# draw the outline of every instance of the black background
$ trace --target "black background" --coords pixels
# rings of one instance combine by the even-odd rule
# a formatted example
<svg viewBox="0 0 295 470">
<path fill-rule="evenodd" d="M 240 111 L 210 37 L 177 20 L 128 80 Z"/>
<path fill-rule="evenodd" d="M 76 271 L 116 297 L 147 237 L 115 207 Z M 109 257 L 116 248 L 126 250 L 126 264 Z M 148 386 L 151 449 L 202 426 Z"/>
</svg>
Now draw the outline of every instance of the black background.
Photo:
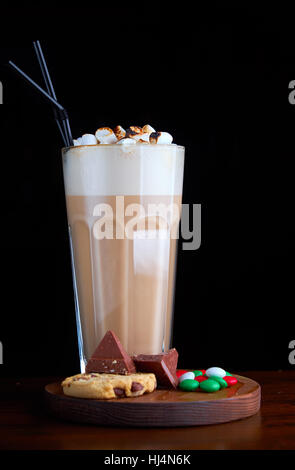
<svg viewBox="0 0 295 470">
<path fill-rule="evenodd" d="M 294 108 L 288 102 L 288 84 L 295 76 L 295 33 L 292 13 L 289 9 L 255 8 L 191 8 L 189 1 L 166 8 L 156 5 L 109 7 L 63 7 L 55 1 L 42 8 L 27 3 L 25 8 L 1 9 L 0 77 L 4 90 L 4 104 L 0 105 L 1 197 L 1 261 L 2 281 L 0 339 L 3 345 L 4 363 L 0 368 L 1 376 L 69 375 L 78 371 L 78 362 L 71 272 L 60 151 L 61 143 L 50 108 L 5 65 L 10 58 L 38 82 L 42 80 L 32 45 L 33 40 L 39 39 L 45 53 L 58 98 L 69 111 L 73 135 L 78 136 L 102 126 L 150 124 L 157 129 L 172 132 L 175 142 L 186 146 L 186 158 L 183 203 L 202 203 L 202 245 L 198 251 L 179 251 L 176 293 L 174 343 L 180 354 L 179 366 L 206 368 L 214 364 L 224 366 L 227 370 L 284 369 L 293 367 L 288 363 L 289 342 L 295 338 L 294 323 Z"/>
</svg>

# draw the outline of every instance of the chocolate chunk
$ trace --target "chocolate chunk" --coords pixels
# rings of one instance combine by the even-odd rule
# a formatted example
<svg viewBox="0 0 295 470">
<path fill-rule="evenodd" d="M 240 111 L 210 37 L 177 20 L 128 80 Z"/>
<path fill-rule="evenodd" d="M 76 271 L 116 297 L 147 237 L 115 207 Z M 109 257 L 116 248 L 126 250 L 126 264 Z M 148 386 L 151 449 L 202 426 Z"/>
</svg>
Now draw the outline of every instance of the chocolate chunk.
<svg viewBox="0 0 295 470">
<path fill-rule="evenodd" d="M 134 362 L 124 349 L 117 336 L 113 331 L 109 330 L 105 335 L 99 344 L 89 360 L 86 367 L 86 373 L 94 372 L 101 373 L 106 373 L 121 374 L 125 375 L 133 373 L 136 371 Z"/>
<path fill-rule="evenodd" d="M 132 382 L 131 388 L 131 392 L 135 392 L 140 391 L 144 388 L 142 384 L 138 382 Z"/>
<path fill-rule="evenodd" d="M 177 363 L 178 359 L 178 351 L 174 348 L 166 352 L 160 354 L 154 355 L 142 355 L 133 356 L 134 363 L 138 372 L 150 372 L 155 374 L 157 379 L 158 384 L 170 388 L 176 388 L 178 384 L 179 380 L 176 374 Z"/>
<path fill-rule="evenodd" d="M 116 396 L 120 397 L 124 397 L 125 395 L 125 390 L 121 388 L 117 387 L 114 388 L 114 394 L 115 392 Z"/>
</svg>

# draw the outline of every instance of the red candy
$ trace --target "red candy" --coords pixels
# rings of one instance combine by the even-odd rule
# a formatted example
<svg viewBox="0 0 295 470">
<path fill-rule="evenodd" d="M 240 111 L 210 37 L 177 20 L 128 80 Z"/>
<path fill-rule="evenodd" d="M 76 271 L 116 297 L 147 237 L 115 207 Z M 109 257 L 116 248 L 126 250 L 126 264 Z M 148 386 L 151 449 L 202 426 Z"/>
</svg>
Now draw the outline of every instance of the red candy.
<svg viewBox="0 0 295 470">
<path fill-rule="evenodd" d="M 226 376 L 222 378 L 225 380 L 229 387 L 235 385 L 238 381 L 235 377 L 231 376 Z"/>
<path fill-rule="evenodd" d="M 194 380 L 198 381 L 200 383 L 206 380 L 208 380 L 208 377 L 206 376 L 196 376 Z"/>
<path fill-rule="evenodd" d="M 185 373 L 189 371 L 187 370 L 177 370 L 176 373 L 177 377 L 179 377 Z"/>
<path fill-rule="evenodd" d="M 207 370 L 199 369 L 202 373 L 204 376 L 206 372 L 206 371 Z"/>
</svg>

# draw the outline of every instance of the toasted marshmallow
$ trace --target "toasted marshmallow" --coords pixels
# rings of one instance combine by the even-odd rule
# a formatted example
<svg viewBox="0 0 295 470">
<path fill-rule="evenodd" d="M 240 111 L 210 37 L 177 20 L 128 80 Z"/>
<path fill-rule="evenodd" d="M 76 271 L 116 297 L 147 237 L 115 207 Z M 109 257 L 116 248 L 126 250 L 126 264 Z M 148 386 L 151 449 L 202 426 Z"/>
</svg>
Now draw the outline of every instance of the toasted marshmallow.
<svg viewBox="0 0 295 470">
<path fill-rule="evenodd" d="M 143 132 L 142 133 L 142 128 L 141 128 L 137 126 L 130 126 L 126 131 L 126 136 L 127 138 L 131 138 L 135 140 L 139 140 L 142 136 Z"/>
<path fill-rule="evenodd" d="M 74 146 L 104 144 L 110 144 L 131 145 L 136 143 L 141 144 L 172 144 L 173 136 L 166 132 L 156 132 L 150 125 L 146 125 L 142 128 L 138 126 L 131 126 L 126 130 L 121 126 L 117 125 L 113 130 L 108 127 L 102 127 L 98 129 L 95 134 L 84 134 L 83 136 L 73 140 Z"/>
<path fill-rule="evenodd" d="M 144 133 L 138 137 L 140 138 L 136 140 L 139 142 L 140 141 L 144 142 L 149 143 L 149 138 L 150 134 L 146 133 Z"/>
<path fill-rule="evenodd" d="M 124 138 L 126 136 L 126 132 L 124 128 L 123 128 L 119 125 L 114 128 L 114 133 L 118 140 Z"/>
<path fill-rule="evenodd" d="M 142 130 L 145 135 L 145 133 L 150 134 L 156 132 L 154 128 L 149 125 L 144 125 L 146 126 L 143 126 Z"/>
<path fill-rule="evenodd" d="M 81 141 L 80 145 L 97 145 L 97 140 L 95 136 L 96 135 L 90 134 L 84 134 L 81 139 Z"/>
<path fill-rule="evenodd" d="M 173 139 L 173 138 L 169 133 L 165 132 L 155 132 L 151 133 L 149 138 L 149 142 L 153 144 L 171 144 Z"/>
<path fill-rule="evenodd" d="M 142 132 L 143 132 L 141 127 L 137 126 L 130 126 L 129 128 L 131 131 L 136 133 L 137 134 L 142 134 Z"/>
<path fill-rule="evenodd" d="M 113 144 L 117 142 L 117 138 L 112 129 L 108 127 L 103 127 L 96 130 L 95 136 L 99 144 Z"/>
<path fill-rule="evenodd" d="M 131 138 L 124 138 L 117 141 L 117 144 L 122 145 L 136 144 L 136 140 Z"/>
</svg>

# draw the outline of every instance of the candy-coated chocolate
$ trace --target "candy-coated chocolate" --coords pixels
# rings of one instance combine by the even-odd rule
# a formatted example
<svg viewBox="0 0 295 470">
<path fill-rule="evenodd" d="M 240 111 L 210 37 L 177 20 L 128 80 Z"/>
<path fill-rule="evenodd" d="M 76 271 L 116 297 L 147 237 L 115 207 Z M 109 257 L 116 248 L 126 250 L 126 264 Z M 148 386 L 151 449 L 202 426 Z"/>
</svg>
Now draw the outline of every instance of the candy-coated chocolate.
<svg viewBox="0 0 295 470">
<path fill-rule="evenodd" d="M 226 374 L 225 370 L 219 367 L 212 367 L 206 370 L 206 375 L 209 377 L 213 376 L 220 377 L 222 378 L 226 376 Z"/>
<path fill-rule="evenodd" d="M 176 373 L 177 377 L 179 377 L 185 373 L 189 371 L 187 370 L 177 370 Z"/>
<path fill-rule="evenodd" d="M 214 380 L 210 379 L 209 379 L 200 383 L 200 388 L 204 391 L 209 393 L 216 392 L 221 388 L 219 383 Z"/>
<path fill-rule="evenodd" d="M 204 375 L 202 374 L 204 373 L 200 370 L 195 370 L 193 371 L 195 376 L 196 377 Z"/>
<path fill-rule="evenodd" d="M 210 380 L 214 380 L 219 383 L 219 384 L 222 389 L 228 387 L 228 383 L 223 378 L 214 376 L 212 376 L 211 375 Z"/>
<path fill-rule="evenodd" d="M 187 372 L 185 373 L 179 377 L 179 382 L 181 382 L 188 379 L 194 380 L 195 376 L 193 372 Z"/>
<path fill-rule="evenodd" d="M 225 378 L 224 376 L 224 381 L 226 381 L 226 383 L 227 383 L 229 387 L 235 385 L 238 381 L 235 377 L 231 376 L 226 376 Z"/>
<path fill-rule="evenodd" d="M 199 386 L 199 382 L 193 379 L 188 379 L 181 381 L 179 384 L 179 388 L 182 390 L 188 391 L 192 391 L 196 390 Z"/>
<path fill-rule="evenodd" d="M 204 381 L 208 380 L 208 377 L 207 377 L 203 375 L 201 376 L 194 377 L 196 378 L 194 379 L 200 383 Z"/>
</svg>

